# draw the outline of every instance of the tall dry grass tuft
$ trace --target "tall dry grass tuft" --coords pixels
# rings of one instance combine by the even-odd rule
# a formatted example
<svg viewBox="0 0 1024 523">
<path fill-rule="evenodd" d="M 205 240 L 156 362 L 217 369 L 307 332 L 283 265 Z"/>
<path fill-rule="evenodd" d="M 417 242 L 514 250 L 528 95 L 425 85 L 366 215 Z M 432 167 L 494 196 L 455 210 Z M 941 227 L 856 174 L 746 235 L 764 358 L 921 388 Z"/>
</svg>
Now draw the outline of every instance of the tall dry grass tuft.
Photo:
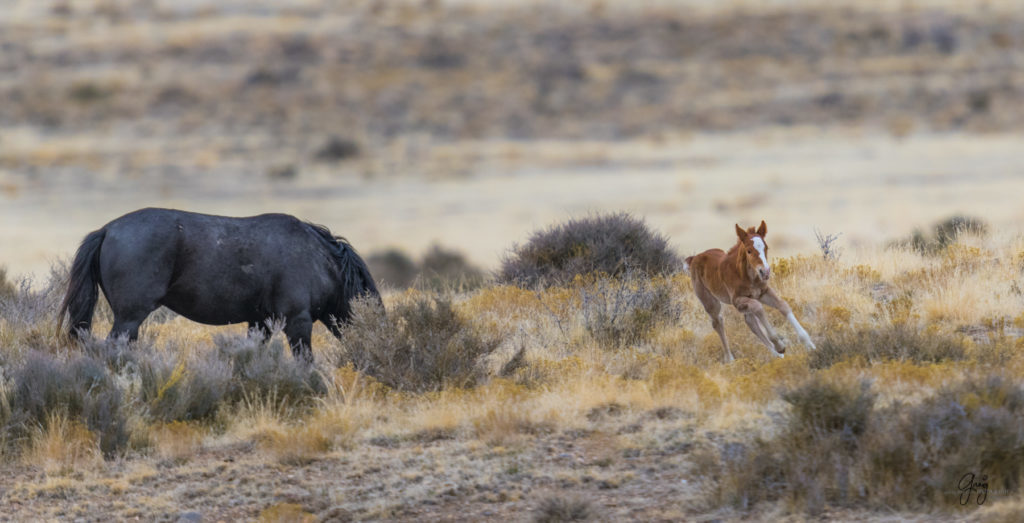
<svg viewBox="0 0 1024 523">
<path fill-rule="evenodd" d="M 34 428 L 30 437 L 30 444 L 21 459 L 26 463 L 41 467 L 49 475 L 63 476 L 74 472 L 96 468 L 102 465 L 103 461 L 99 438 L 82 423 L 68 417 L 65 413 L 54 412 L 48 415 L 44 423 Z"/>
</svg>

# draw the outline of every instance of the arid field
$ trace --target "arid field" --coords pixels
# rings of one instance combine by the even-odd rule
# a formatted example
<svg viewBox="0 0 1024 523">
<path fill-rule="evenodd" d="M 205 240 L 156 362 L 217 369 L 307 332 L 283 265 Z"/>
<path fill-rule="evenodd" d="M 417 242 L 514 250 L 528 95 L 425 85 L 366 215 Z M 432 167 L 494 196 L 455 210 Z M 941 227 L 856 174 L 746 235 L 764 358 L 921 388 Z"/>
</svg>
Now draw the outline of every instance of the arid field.
<svg viewBox="0 0 1024 523">
<path fill-rule="evenodd" d="M 1024 125 L 1024 12 L 1012 2 L 705 1 L 225 1 L 13 0 L 0 12 L 0 520 L 322 521 L 349 520 L 685 521 L 740 520 L 1024 520 L 1024 206 Z M 88 344 L 73 344 L 55 335 L 70 259 L 83 236 L 119 215 L 149 205 L 228 215 L 286 212 L 328 227 L 358 248 L 383 286 L 385 313 L 363 302 L 342 340 L 316 326 L 313 368 L 294 362 L 281 334 L 260 345 L 241 326 L 208 328 L 160 310 L 148 319 L 138 343 L 102 342 L 113 318 L 101 302 Z M 514 284 L 501 275 L 514 250 L 551 225 L 614 211 L 638 217 L 680 257 L 735 242 L 734 226 L 767 222 L 773 287 L 788 301 L 819 349 L 808 351 L 777 312 L 768 315 L 790 347 L 784 359 L 773 358 L 730 306 L 724 317 L 736 362 L 723 364 L 721 346 L 682 269 L 583 274 L 557 282 Z"/>
</svg>

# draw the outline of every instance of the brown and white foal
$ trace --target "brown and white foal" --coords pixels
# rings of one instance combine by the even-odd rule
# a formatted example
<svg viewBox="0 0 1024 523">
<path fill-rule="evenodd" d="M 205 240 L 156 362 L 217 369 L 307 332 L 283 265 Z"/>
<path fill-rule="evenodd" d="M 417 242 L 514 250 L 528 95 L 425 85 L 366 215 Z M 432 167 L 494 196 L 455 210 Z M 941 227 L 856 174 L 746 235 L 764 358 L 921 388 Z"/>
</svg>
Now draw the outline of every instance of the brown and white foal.
<svg viewBox="0 0 1024 523">
<path fill-rule="evenodd" d="M 696 295 L 711 318 L 713 327 L 718 334 L 724 347 L 727 363 L 734 360 L 725 335 L 720 303 L 732 304 L 742 313 L 747 324 L 756 337 L 782 358 L 785 347 L 768 321 L 762 304 L 775 308 L 783 314 L 796 331 L 801 341 L 812 350 L 815 346 L 808 334 L 795 317 L 787 303 L 768 287 L 770 269 L 767 259 L 768 248 L 765 242 L 766 225 L 763 220 L 758 228 L 750 227 L 747 231 L 736 225 L 738 243 L 727 252 L 717 249 L 711 249 L 685 260 L 689 270 Z"/>
</svg>

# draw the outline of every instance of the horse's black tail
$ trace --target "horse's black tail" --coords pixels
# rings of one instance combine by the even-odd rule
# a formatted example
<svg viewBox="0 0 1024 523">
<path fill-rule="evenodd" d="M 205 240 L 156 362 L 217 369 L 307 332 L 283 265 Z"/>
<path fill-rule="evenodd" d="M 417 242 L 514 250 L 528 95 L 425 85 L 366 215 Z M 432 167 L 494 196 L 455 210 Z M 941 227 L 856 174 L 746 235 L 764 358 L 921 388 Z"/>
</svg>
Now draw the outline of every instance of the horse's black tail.
<svg viewBox="0 0 1024 523">
<path fill-rule="evenodd" d="M 59 337 L 63 334 L 65 315 L 69 315 L 68 329 L 67 334 L 76 339 L 90 330 L 94 310 L 98 297 L 100 247 L 105 237 L 105 228 L 89 233 L 83 241 L 77 251 L 71 268 L 67 292 L 60 306 L 57 327 Z"/>
</svg>

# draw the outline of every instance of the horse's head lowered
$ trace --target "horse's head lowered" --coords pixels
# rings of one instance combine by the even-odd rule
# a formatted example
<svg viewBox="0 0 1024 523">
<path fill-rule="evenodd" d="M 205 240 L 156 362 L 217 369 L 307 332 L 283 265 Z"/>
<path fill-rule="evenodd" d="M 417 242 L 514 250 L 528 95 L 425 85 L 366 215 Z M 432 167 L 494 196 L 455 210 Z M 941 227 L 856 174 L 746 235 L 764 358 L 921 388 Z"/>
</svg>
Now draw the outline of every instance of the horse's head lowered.
<svg viewBox="0 0 1024 523">
<path fill-rule="evenodd" d="M 762 220 L 758 228 L 751 227 L 745 230 L 737 224 L 736 231 L 739 241 L 740 261 L 741 267 L 745 266 L 748 275 L 765 283 L 770 278 L 770 269 L 767 258 L 768 247 L 764 240 L 766 233 L 766 223 Z"/>
</svg>

